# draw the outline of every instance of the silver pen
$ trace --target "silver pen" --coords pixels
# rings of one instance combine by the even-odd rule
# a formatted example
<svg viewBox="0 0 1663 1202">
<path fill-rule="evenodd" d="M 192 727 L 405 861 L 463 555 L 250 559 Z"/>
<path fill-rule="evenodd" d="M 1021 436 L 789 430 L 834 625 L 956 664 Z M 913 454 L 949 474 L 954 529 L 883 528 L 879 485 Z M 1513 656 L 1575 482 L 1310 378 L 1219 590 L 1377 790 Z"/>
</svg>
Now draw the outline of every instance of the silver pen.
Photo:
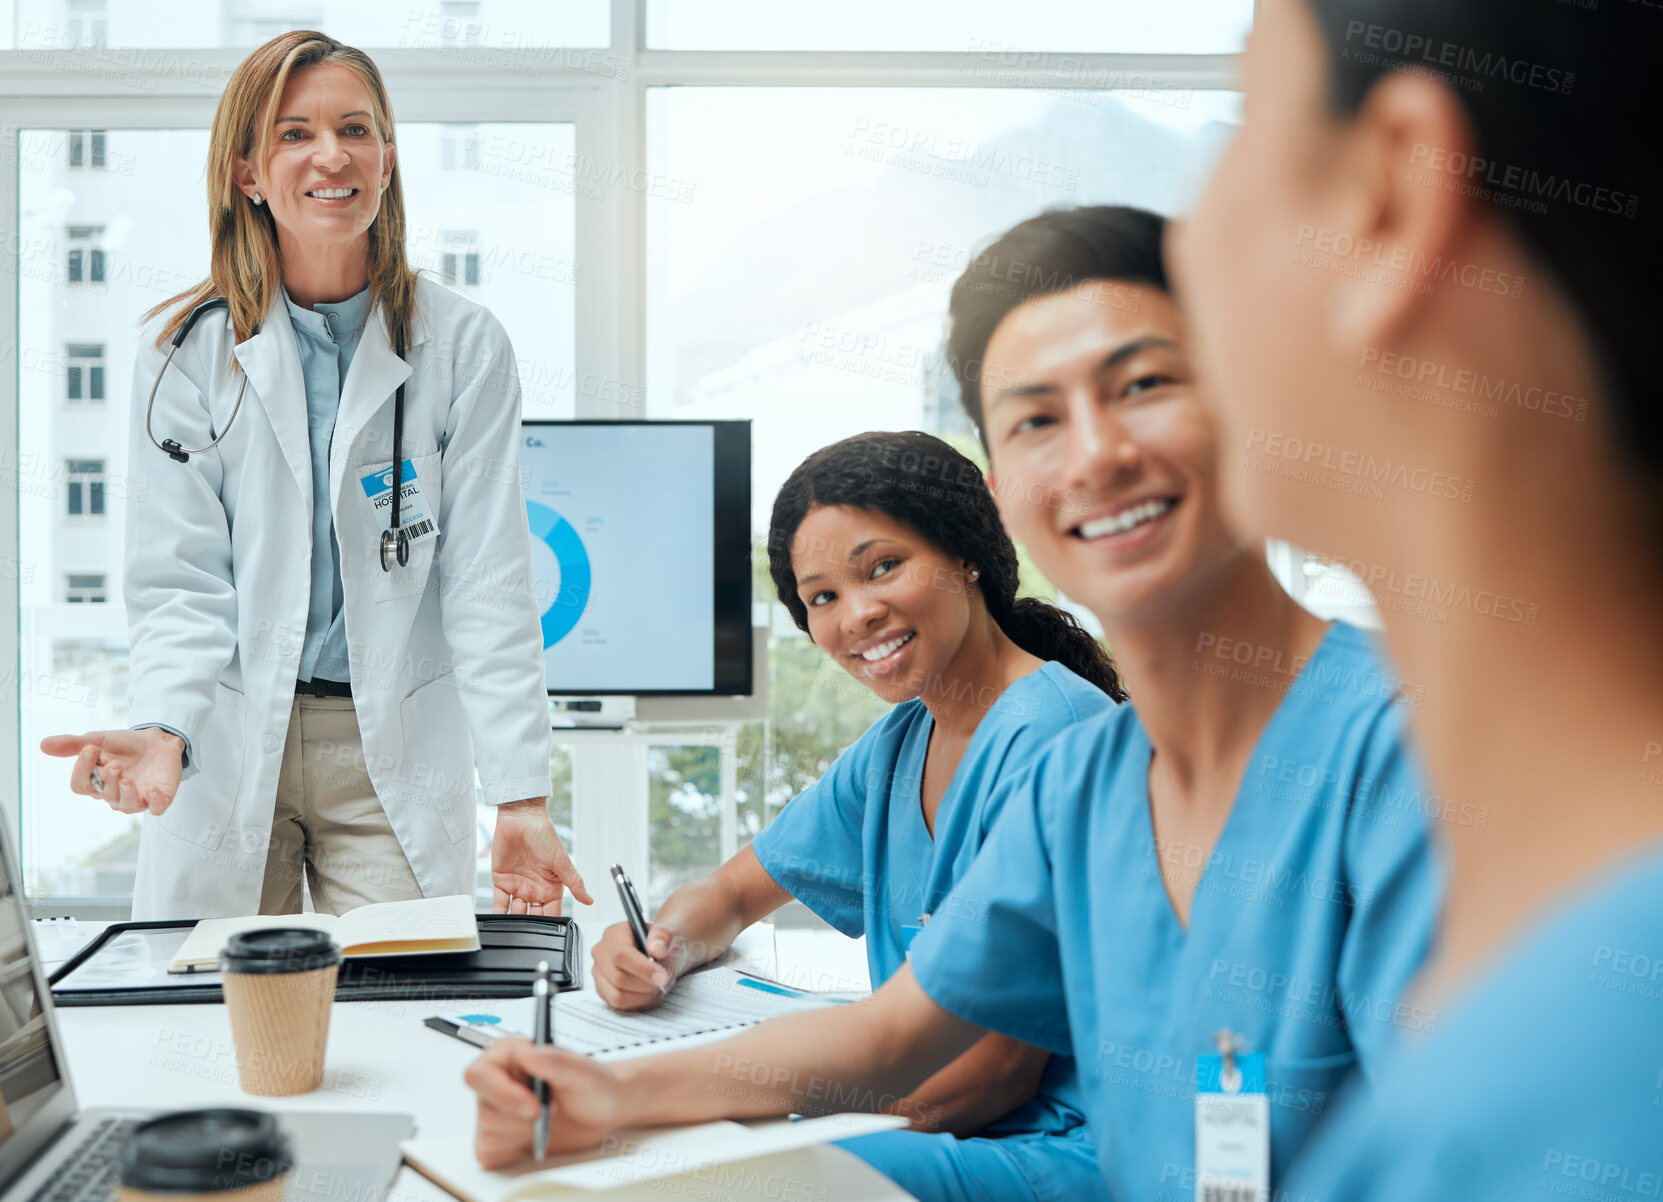
<svg viewBox="0 0 1663 1202">
<path fill-rule="evenodd" d="M 547 961 L 541 961 L 538 966 L 534 987 L 534 1043 L 540 1047 L 553 1044 L 552 1007 L 554 992 L 550 979 L 550 969 Z M 534 1155 L 538 1161 L 546 1157 L 550 1130 L 550 1098 L 548 1082 L 540 1078 L 533 1078 L 533 1092 L 539 1104 L 539 1112 L 534 1125 Z"/>
</svg>

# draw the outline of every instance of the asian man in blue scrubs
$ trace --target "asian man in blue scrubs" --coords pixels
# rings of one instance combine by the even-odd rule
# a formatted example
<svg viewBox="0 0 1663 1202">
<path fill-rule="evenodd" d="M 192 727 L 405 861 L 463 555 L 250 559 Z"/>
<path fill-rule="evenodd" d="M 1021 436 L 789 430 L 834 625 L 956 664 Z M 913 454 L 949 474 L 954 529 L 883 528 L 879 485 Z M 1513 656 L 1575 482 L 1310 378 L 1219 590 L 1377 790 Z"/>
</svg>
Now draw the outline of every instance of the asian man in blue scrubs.
<svg viewBox="0 0 1663 1202">
<path fill-rule="evenodd" d="M 976 861 L 871 1004 L 787 1018 L 711 1047 L 604 1066 L 521 1044 L 500 1045 L 469 1071 L 480 1100 L 481 1134 L 521 1141 L 529 1073 L 553 1078 L 570 1146 L 587 1146 L 614 1127 L 812 1109 L 798 1083 L 817 1077 L 882 1092 L 907 1090 L 991 1028 L 1079 1059 L 1101 1173 L 1117 1198 L 1195 1197 L 1197 1086 L 1217 1078 L 1261 1100 L 1260 1148 L 1272 1181 L 1311 1132 L 1347 1072 L 1375 1073 L 1406 1031 L 1438 1021 L 1403 996 L 1429 945 L 1441 874 L 1429 851 L 1426 793 L 1406 736 L 1406 689 L 1362 631 L 1319 621 L 1296 605 L 1269 574 L 1260 544 L 1235 538 L 1219 516 L 1216 425 L 1194 388 L 1182 323 L 1165 287 L 1158 216 L 1101 207 L 1045 214 L 998 240 L 955 287 L 949 355 L 990 449 L 990 480 L 1006 524 L 1052 581 L 1099 616 L 1134 705 L 1064 730 L 1009 799 Z M 741 1058 L 798 1074 L 727 1099 L 709 1088 Z M 983 275 L 1014 259 L 1034 265 L 1034 294 L 984 286 Z M 1206 1060 L 1222 1034 L 1233 1057 L 1227 1070 Z"/>
</svg>

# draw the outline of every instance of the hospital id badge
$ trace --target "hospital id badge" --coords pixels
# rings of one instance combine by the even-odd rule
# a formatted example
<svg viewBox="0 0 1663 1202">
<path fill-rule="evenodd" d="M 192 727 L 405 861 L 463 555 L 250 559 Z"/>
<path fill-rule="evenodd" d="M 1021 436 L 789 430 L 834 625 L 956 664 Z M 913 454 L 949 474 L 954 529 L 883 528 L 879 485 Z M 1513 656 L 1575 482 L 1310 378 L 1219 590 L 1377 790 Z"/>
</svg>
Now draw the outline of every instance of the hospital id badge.
<svg viewBox="0 0 1663 1202">
<path fill-rule="evenodd" d="M 410 544 L 437 536 L 437 526 L 421 488 L 417 474 L 409 459 L 404 459 L 401 466 L 400 519 L 402 530 Z M 361 485 L 379 526 L 386 528 L 391 516 L 392 484 L 393 469 L 390 465 L 361 477 Z"/>
<path fill-rule="evenodd" d="M 1264 1055 L 1257 1054 L 1206 1055 L 1197 1059 L 1198 1081 L 1196 1099 L 1196 1202 L 1268 1202 L 1270 1195 L 1270 1126 Z"/>
</svg>

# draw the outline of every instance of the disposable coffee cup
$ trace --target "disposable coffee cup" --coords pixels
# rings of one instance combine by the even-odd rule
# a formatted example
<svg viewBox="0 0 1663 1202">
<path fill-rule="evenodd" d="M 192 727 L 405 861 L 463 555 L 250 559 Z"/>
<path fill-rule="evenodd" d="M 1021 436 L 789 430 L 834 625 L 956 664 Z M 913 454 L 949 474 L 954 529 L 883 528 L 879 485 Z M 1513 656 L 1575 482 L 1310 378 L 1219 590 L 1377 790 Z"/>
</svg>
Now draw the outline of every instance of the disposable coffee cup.
<svg viewBox="0 0 1663 1202">
<path fill-rule="evenodd" d="M 312 929 L 276 927 L 231 936 L 220 956 L 224 995 L 229 1011 L 242 1090 L 257 1096 L 285 1096 L 309 1092 L 321 1086 L 330 1015 L 342 950 L 324 933 Z"/>
<path fill-rule="evenodd" d="M 293 1163 L 291 1147 L 273 1115 L 251 1110 L 222 1108 L 180 1111 L 156 1117 L 135 1127 L 122 1157 L 117 1202 L 189 1202 L 194 1199 L 216 1202 L 281 1202 Z"/>
</svg>

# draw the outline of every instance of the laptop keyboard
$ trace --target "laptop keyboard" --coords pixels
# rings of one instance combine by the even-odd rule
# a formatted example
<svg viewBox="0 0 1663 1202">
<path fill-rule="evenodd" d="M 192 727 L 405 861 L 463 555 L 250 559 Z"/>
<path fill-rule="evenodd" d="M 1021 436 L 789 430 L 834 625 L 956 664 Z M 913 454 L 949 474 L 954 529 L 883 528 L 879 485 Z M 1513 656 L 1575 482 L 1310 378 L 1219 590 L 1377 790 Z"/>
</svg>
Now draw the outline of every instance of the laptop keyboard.
<svg viewBox="0 0 1663 1202">
<path fill-rule="evenodd" d="M 92 1125 L 78 1144 L 69 1152 L 49 1179 L 29 1197 L 28 1202 L 107 1202 L 114 1195 L 120 1169 L 120 1159 L 129 1135 L 140 1119 L 105 1118 Z"/>
</svg>

